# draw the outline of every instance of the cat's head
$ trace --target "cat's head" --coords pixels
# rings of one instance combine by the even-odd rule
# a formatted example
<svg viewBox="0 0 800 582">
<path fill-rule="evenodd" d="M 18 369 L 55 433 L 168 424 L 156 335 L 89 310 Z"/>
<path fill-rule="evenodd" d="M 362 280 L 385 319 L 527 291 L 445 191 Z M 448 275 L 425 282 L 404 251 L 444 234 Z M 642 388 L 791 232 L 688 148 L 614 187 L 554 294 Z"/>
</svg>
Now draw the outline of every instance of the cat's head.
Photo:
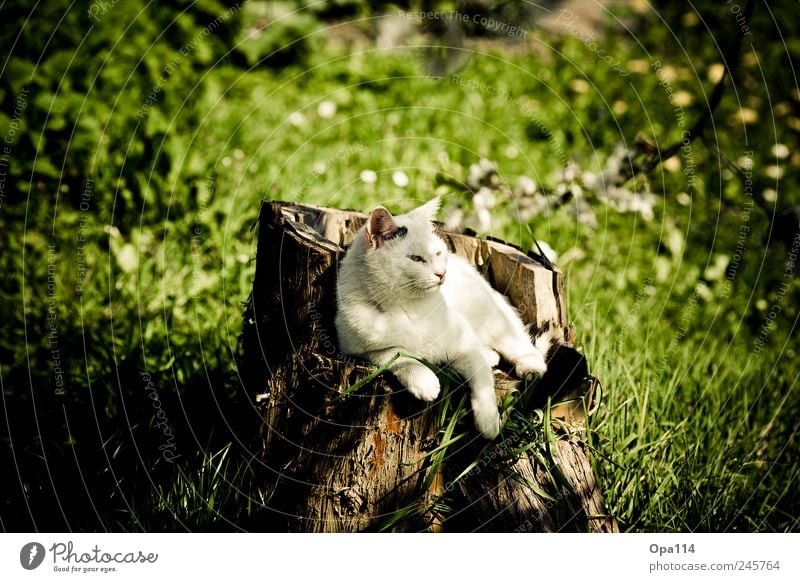
<svg viewBox="0 0 800 582">
<path fill-rule="evenodd" d="M 382 206 L 372 211 L 363 234 L 365 241 L 364 256 L 370 287 L 378 290 L 388 298 L 424 296 L 438 291 L 446 276 L 448 249 L 443 240 L 436 234 L 433 221 L 441 204 L 437 198 L 404 215 L 394 216 Z"/>
</svg>

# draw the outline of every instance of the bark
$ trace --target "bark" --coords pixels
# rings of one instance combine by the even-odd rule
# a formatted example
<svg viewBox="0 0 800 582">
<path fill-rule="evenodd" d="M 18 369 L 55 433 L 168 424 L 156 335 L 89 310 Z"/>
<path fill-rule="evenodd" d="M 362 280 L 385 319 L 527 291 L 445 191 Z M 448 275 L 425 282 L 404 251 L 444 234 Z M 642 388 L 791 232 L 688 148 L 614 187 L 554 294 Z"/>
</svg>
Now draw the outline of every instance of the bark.
<svg viewBox="0 0 800 582">
<path fill-rule="evenodd" d="M 550 359 L 548 372 L 532 393 L 504 372 L 496 372 L 499 399 L 513 392 L 523 393 L 533 419 L 548 399 L 574 401 L 552 408 L 553 417 L 537 423 L 547 438 L 521 454 L 519 438 L 504 433 L 488 445 L 473 429 L 445 451 L 441 451 L 444 398 L 432 405 L 415 400 L 387 372 L 343 397 L 342 392 L 374 372 L 368 364 L 338 353 L 334 323 L 336 269 L 346 246 L 366 219 L 366 214 L 268 201 L 261 208 L 254 287 L 245 317 L 243 373 L 262 417 L 263 461 L 272 476 L 263 487 L 269 511 L 262 529 L 305 532 L 408 531 L 616 531 L 616 523 L 608 516 L 587 455 L 582 411 L 591 405 L 596 381 L 589 377 L 584 358 L 569 346 L 560 347 Z M 575 331 L 567 326 L 562 273 L 507 245 L 460 234 L 442 232 L 452 251 L 470 259 L 497 289 L 506 294 L 536 331 L 550 327 L 562 329 L 569 344 Z M 453 385 L 450 405 L 466 394 L 466 385 Z"/>
</svg>

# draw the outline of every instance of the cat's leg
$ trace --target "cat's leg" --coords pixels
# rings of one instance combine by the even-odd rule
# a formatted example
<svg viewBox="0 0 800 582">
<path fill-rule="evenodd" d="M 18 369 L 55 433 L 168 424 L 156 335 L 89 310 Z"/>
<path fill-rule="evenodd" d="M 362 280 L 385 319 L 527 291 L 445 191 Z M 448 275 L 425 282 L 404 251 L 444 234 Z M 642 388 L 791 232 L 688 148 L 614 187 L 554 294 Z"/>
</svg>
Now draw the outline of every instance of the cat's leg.
<svg viewBox="0 0 800 582">
<path fill-rule="evenodd" d="M 434 401 L 440 393 L 440 383 L 436 374 L 425 365 L 412 358 L 400 357 L 391 364 L 387 368 L 410 393 L 418 399 L 425 401 Z M 370 353 L 367 359 L 379 365 L 383 365 L 401 351 L 399 348 Z"/>
<path fill-rule="evenodd" d="M 455 370 L 468 381 L 471 389 L 471 405 L 476 429 L 487 439 L 494 439 L 500 432 L 500 418 L 496 399 L 491 362 L 486 360 L 485 351 L 476 347 L 452 357 L 452 364 Z"/>
<path fill-rule="evenodd" d="M 499 364 L 500 360 L 500 354 L 493 349 L 487 347 L 483 350 L 483 354 L 489 366 L 493 368 Z"/>
<path fill-rule="evenodd" d="M 519 314 L 503 296 L 494 290 L 490 289 L 491 302 L 486 302 L 482 305 L 483 311 L 480 325 L 477 331 L 488 347 L 496 351 L 506 360 L 514 365 L 517 376 L 523 379 L 527 379 L 545 374 L 547 368 L 545 360 L 546 353 L 550 346 L 551 340 L 550 336 L 537 338 L 536 342 L 532 341 Z"/>
<path fill-rule="evenodd" d="M 545 358 L 547 352 L 552 342 L 552 336 L 548 333 L 539 337 L 534 344 L 529 336 L 521 326 L 510 326 L 506 333 L 496 338 L 493 347 L 507 360 L 514 365 L 517 376 L 526 380 L 543 375 L 547 369 Z"/>
</svg>

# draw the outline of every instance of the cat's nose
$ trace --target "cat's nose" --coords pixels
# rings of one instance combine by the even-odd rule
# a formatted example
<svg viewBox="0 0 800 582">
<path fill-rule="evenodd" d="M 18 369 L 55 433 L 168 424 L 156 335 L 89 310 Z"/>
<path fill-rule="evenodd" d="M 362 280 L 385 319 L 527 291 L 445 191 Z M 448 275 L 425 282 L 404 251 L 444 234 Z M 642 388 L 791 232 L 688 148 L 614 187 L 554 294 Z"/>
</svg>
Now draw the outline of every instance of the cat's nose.
<svg viewBox="0 0 800 582">
<path fill-rule="evenodd" d="M 440 281 L 444 281 L 443 280 L 445 276 L 445 272 L 443 271 L 441 272 L 435 272 L 434 274 L 438 277 Z"/>
</svg>

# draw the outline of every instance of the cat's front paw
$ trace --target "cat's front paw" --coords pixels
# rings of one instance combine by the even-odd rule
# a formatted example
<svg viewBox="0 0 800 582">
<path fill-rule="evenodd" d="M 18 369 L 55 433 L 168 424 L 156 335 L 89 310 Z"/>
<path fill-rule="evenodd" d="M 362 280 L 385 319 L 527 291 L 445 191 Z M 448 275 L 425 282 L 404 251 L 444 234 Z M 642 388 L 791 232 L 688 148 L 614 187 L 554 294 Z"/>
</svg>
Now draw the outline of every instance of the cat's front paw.
<svg viewBox="0 0 800 582">
<path fill-rule="evenodd" d="M 426 401 L 433 401 L 438 397 L 441 389 L 439 379 L 431 370 L 426 367 L 421 366 L 410 374 L 406 385 L 410 393 L 419 400 Z"/>
<path fill-rule="evenodd" d="M 525 380 L 531 380 L 539 376 L 543 376 L 547 369 L 544 357 L 538 352 L 523 357 L 517 361 L 515 368 L 518 377 Z"/>
<path fill-rule="evenodd" d="M 496 438 L 500 431 L 500 415 L 495 401 L 486 399 L 481 401 L 473 400 L 472 403 L 474 422 L 476 428 L 484 438 L 492 440 Z"/>
</svg>

